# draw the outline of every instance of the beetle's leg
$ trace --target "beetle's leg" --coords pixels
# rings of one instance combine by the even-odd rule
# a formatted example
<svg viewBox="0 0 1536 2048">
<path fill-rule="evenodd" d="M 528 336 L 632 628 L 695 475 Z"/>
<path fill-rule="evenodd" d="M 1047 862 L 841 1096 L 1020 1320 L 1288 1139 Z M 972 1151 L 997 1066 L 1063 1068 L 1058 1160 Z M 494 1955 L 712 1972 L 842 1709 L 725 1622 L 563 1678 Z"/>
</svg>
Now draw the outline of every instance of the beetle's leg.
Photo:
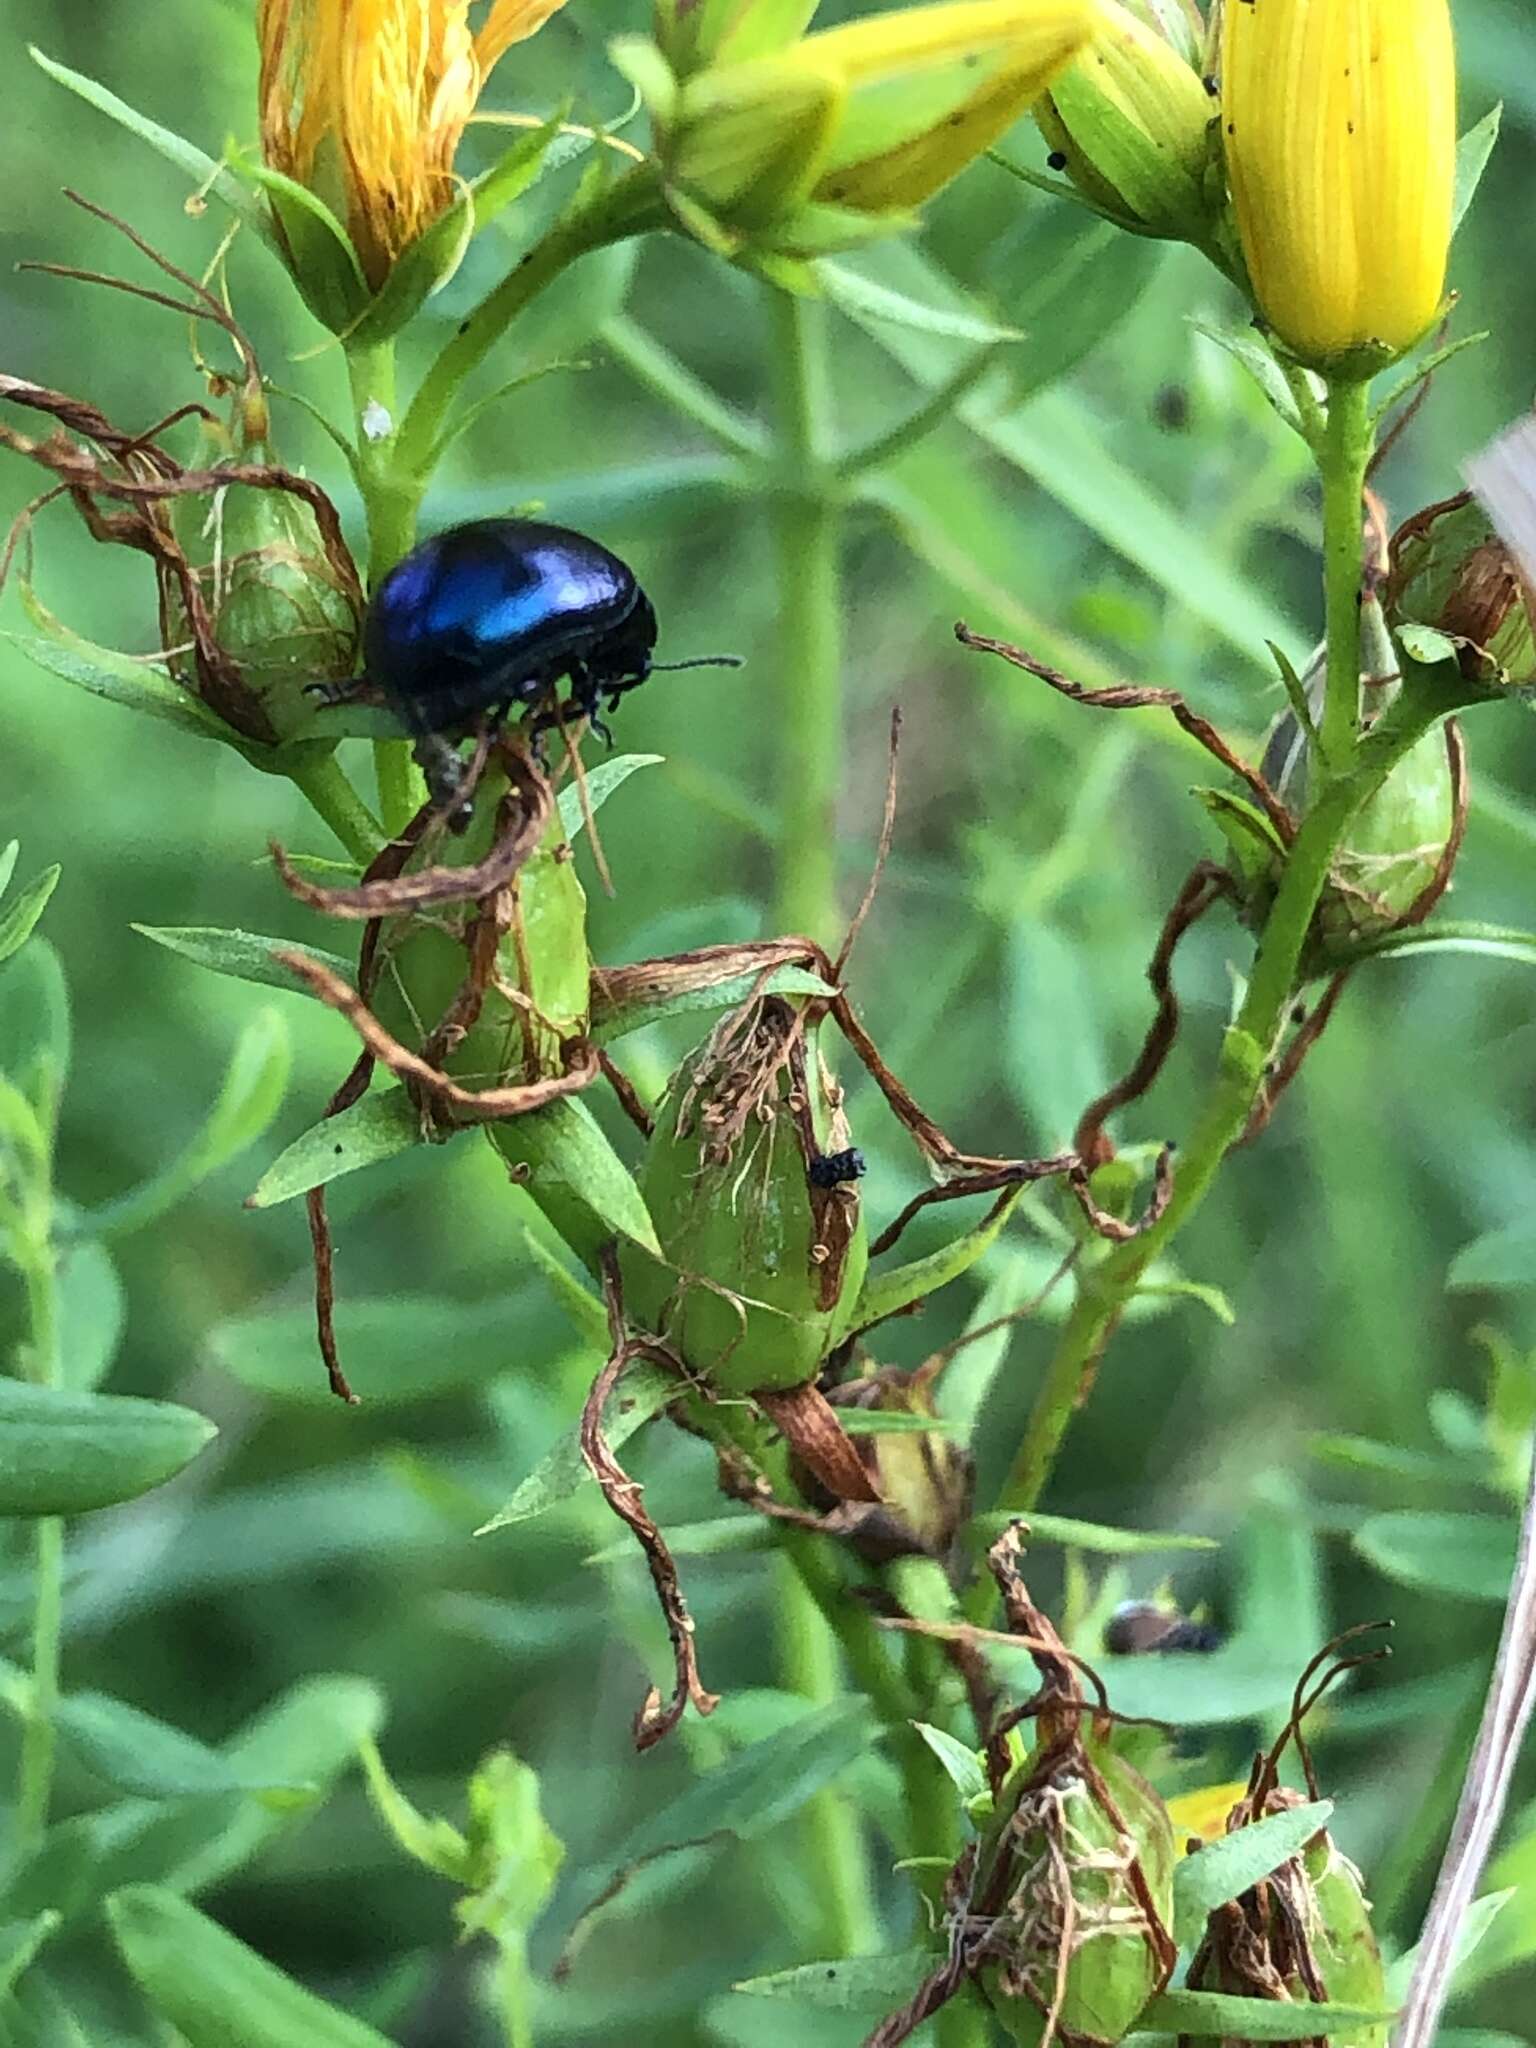
<svg viewBox="0 0 1536 2048">
<path fill-rule="evenodd" d="M 472 820 L 472 804 L 459 800 L 465 777 L 465 765 L 456 747 L 441 734 L 426 734 L 418 738 L 413 749 L 413 758 L 424 772 L 434 809 L 445 815 L 450 830 L 457 834 L 464 832 Z"/>
<path fill-rule="evenodd" d="M 312 698 L 322 707 L 349 704 L 379 704 L 384 701 L 381 694 L 372 684 L 366 675 L 334 681 L 321 681 L 305 685 L 303 693 Z"/>
</svg>

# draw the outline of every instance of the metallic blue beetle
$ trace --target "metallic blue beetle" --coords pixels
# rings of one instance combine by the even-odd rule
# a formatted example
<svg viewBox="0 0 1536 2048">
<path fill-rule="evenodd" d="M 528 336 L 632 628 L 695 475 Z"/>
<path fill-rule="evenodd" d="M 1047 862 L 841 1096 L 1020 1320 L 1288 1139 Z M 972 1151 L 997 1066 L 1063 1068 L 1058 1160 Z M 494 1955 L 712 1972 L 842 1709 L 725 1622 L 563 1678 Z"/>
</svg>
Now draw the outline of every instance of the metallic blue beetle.
<svg viewBox="0 0 1536 2048">
<path fill-rule="evenodd" d="M 629 567 L 598 542 L 568 529 L 530 519 L 500 518 L 459 525 L 421 542 L 388 573 L 372 595 L 364 629 L 365 688 L 383 699 L 417 741 L 416 752 L 439 806 L 451 808 L 463 775 L 455 744 L 484 724 L 501 725 L 518 706 L 538 706 L 534 733 L 558 723 L 557 690 L 563 679 L 570 682 L 569 710 L 607 737 L 597 713 L 661 666 L 652 660 L 658 629 L 654 610 Z M 734 666 L 731 656 L 710 660 Z"/>
</svg>

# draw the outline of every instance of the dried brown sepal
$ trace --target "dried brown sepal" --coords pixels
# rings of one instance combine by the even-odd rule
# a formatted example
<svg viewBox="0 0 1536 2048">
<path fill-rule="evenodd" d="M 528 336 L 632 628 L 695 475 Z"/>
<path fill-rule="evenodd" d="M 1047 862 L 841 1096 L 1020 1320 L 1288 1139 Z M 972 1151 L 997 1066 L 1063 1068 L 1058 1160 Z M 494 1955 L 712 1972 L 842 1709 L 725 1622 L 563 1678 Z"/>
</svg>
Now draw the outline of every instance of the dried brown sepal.
<svg viewBox="0 0 1536 2048">
<path fill-rule="evenodd" d="M 835 1410 L 813 1381 L 785 1391 L 760 1390 L 755 1398 L 786 1441 L 792 1453 L 838 1501 L 878 1504 L 882 1496 Z"/>
<path fill-rule="evenodd" d="M 504 741 L 489 748 L 507 772 L 510 786 L 499 801 L 491 849 L 482 861 L 471 865 L 431 867 L 340 888 L 328 888 L 312 883 L 294 869 L 281 846 L 272 841 L 270 851 L 283 884 L 296 899 L 329 916 L 366 921 L 454 902 L 484 900 L 510 883 L 538 846 L 553 814 L 553 794 L 546 778 L 522 747 Z M 487 752 L 484 735 L 476 754 L 482 768 Z M 478 780 L 476 761 L 470 762 L 471 774 Z M 428 821 L 438 815 L 428 808 Z"/>
<path fill-rule="evenodd" d="M 954 628 L 957 640 L 969 649 L 996 654 L 1076 702 L 1105 710 L 1162 707 L 1228 771 L 1244 783 L 1285 846 L 1290 846 L 1298 829 L 1294 818 L 1260 773 L 1240 757 L 1212 724 L 1189 706 L 1181 694 L 1171 689 L 1123 685 L 1091 690 L 1014 644 L 971 632 L 961 621 Z"/>
<path fill-rule="evenodd" d="M 676 1670 L 673 1697 L 664 1704 L 656 1687 L 649 1690 L 634 1720 L 634 1738 L 637 1751 L 653 1747 L 676 1725 L 689 1704 L 706 1717 L 719 1704 L 719 1697 L 705 1689 L 698 1670 L 694 1624 L 682 1593 L 674 1561 L 662 1535 L 643 1504 L 642 1488 L 624 1472 L 602 1433 L 602 1420 L 606 1403 L 627 1367 L 637 1359 L 648 1359 L 682 1375 L 678 1361 L 659 1343 L 632 1337 L 627 1330 L 617 1261 L 610 1249 L 603 1257 L 603 1285 L 612 1349 L 585 1402 L 579 1427 L 582 1456 L 611 1510 L 632 1529 L 642 1547 L 667 1627 Z"/>
<path fill-rule="evenodd" d="M 1158 1076 L 1176 1037 L 1181 1013 L 1172 978 L 1172 961 L 1181 938 L 1220 900 L 1236 896 L 1236 883 L 1228 870 L 1213 861 L 1197 862 L 1170 906 L 1146 972 L 1156 1000 L 1156 1012 L 1136 1059 L 1123 1078 L 1090 1103 L 1080 1117 L 1073 1143 L 1089 1170 L 1114 1157 L 1114 1147 L 1103 1127 L 1109 1116 L 1144 1096 Z"/>
<path fill-rule="evenodd" d="M 464 1125 L 515 1117 L 586 1088 L 600 1073 L 595 1050 L 581 1042 L 566 1049 L 575 1056 L 564 1072 L 515 1085 L 478 1090 L 466 1089 L 394 1038 L 377 1019 L 357 991 L 310 955 L 279 948 L 272 957 L 308 984 L 313 994 L 351 1022 L 373 1059 L 419 1089 L 436 1108 L 451 1113 L 447 1121 Z"/>
</svg>

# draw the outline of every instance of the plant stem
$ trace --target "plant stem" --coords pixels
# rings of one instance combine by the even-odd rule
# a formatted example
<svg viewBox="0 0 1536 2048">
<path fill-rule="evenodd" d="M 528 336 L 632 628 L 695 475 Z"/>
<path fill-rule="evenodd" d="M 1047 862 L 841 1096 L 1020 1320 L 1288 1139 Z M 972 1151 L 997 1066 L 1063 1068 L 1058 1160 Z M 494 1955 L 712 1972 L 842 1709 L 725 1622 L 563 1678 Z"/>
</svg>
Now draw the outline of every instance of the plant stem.
<svg viewBox="0 0 1536 2048">
<path fill-rule="evenodd" d="M 55 1761 L 55 1719 L 59 1690 L 64 1544 L 64 1521 L 58 1517 L 43 1517 L 35 1525 L 36 1574 L 32 1634 L 31 1697 L 21 1740 L 14 1835 L 17 1852 L 24 1853 L 40 1842 L 47 1828 Z M 62 1379 L 54 1250 L 46 1218 L 41 1232 L 29 1233 L 24 1272 L 29 1321 L 27 1376 L 39 1385 L 57 1387 Z"/>
<path fill-rule="evenodd" d="M 1331 382 L 1324 437 L 1318 460 L 1323 484 L 1324 566 L 1327 648 L 1326 693 L 1320 729 L 1322 764 L 1330 773 L 1343 772 L 1352 755 L 1359 727 L 1360 611 L 1362 580 L 1362 496 L 1373 440 L 1368 380 L 1339 378 Z"/>
<path fill-rule="evenodd" d="M 868 1858 L 858 1813 L 842 1792 L 830 1785 L 816 1794 L 803 1811 L 808 1867 L 819 1876 L 823 1916 L 819 1939 L 822 1953 L 830 1959 L 874 1952 L 880 1945 L 880 1923 L 870 1886 Z M 837 1639 L 791 1562 L 787 1562 L 781 1574 L 776 1616 L 783 1681 L 788 1688 L 820 1706 L 836 1698 L 841 1688 Z"/>
<path fill-rule="evenodd" d="M 1008 1512 L 1025 1512 L 1041 1498 L 1067 1430 L 1111 1336 L 1147 1268 L 1200 1205 L 1232 1144 L 1244 1130 L 1294 990 L 1313 918 L 1338 846 L 1352 818 L 1399 760 L 1446 709 L 1444 702 L 1408 685 L 1363 739 L 1357 733 L 1362 549 L 1361 495 L 1371 436 L 1364 385 L 1342 380 L 1332 388 L 1328 429 L 1320 453 L 1325 509 L 1325 586 L 1329 683 L 1316 799 L 1298 832 L 1259 943 L 1241 1012 L 1224 1039 L 1220 1060 L 1192 1138 L 1179 1154 L 1173 1198 L 1159 1223 L 1085 1271 L 998 1502 Z M 979 1587 L 967 1609 L 984 1608 L 985 1591 Z"/>
<path fill-rule="evenodd" d="M 829 380 L 823 306 L 770 286 L 767 290 L 768 336 L 776 387 L 775 436 L 777 484 L 771 506 L 779 601 L 778 645 L 783 677 L 774 713 L 778 743 L 777 792 L 781 818 L 774 928 L 832 942 L 837 922 L 835 808 L 842 778 L 841 627 L 840 563 L 843 500 L 828 464 Z"/>
<path fill-rule="evenodd" d="M 421 489 L 401 469 L 395 457 L 398 438 L 395 353 L 392 341 L 347 350 L 355 427 L 356 474 L 364 505 L 368 534 L 367 584 L 371 591 L 414 543 Z M 409 742 L 402 739 L 379 739 L 373 745 L 380 816 L 390 837 L 401 831 L 424 798 L 424 785 L 412 762 Z"/>
<path fill-rule="evenodd" d="M 359 867 L 366 867 L 384 841 L 380 827 L 347 778 L 332 753 L 301 762 L 289 771 L 290 778 Z"/>
<path fill-rule="evenodd" d="M 508 1930 L 498 1936 L 497 1983 L 505 2048 L 534 2048 L 531 2002 L 531 1989 L 526 1940 L 520 1931 Z"/>
</svg>

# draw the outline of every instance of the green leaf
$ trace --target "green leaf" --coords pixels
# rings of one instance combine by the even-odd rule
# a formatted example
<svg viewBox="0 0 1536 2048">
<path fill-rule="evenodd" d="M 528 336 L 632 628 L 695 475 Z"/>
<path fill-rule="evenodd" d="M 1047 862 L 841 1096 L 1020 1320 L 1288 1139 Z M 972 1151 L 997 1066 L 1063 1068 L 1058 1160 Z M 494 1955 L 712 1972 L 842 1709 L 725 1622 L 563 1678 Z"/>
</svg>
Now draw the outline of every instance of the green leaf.
<svg viewBox="0 0 1536 2048">
<path fill-rule="evenodd" d="M 576 1097 L 567 1097 L 496 1126 L 494 1136 L 497 1149 L 527 1172 L 524 1184 L 572 1247 L 585 1251 L 584 1238 L 610 1239 L 616 1233 L 627 1237 L 659 1258 L 663 1253 L 637 1183 L 587 1106 Z M 573 1209 L 580 1220 L 573 1234 L 565 1218 Z"/>
<path fill-rule="evenodd" d="M 1305 432 L 1295 397 L 1272 353 L 1248 331 L 1222 329 L 1191 316 L 1187 323 L 1196 332 L 1226 352 L 1247 371 L 1267 401 L 1287 426 L 1305 438 Z"/>
<path fill-rule="evenodd" d="M 1136 1289 L 1136 1299 L 1161 1298 L 1189 1299 L 1206 1308 L 1213 1317 L 1224 1326 L 1231 1327 L 1237 1322 L 1236 1313 L 1226 1293 L 1217 1286 L 1180 1277 L 1159 1278 L 1142 1281 Z"/>
<path fill-rule="evenodd" d="M 475 1882 L 468 1844 L 460 1830 L 443 1819 L 423 1815 L 391 1780 L 375 1742 L 369 1737 L 361 1744 L 359 1752 L 371 1805 L 396 1843 L 410 1859 L 467 1888 Z"/>
<path fill-rule="evenodd" d="M 942 1960 L 936 1952 L 915 1948 L 897 1953 L 849 1958 L 833 1962 L 817 1962 L 774 1972 L 736 1983 L 732 1988 L 740 1994 L 791 2001 L 803 2006 L 831 2012 L 876 2013 L 906 2004 L 922 1980 Z"/>
<path fill-rule="evenodd" d="M 263 1175 L 245 1205 L 253 1210 L 274 1206 L 348 1174 L 395 1156 L 422 1142 L 420 1114 L 403 1088 L 393 1087 L 367 1095 L 332 1118 L 323 1119 L 290 1143 Z"/>
<path fill-rule="evenodd" d="M 662 763 L 666 757 L 654 754 L 627 754 L 603 760 L 585 774 L 585 803 L 580 785 L 573 780 L 561 790 L 557 799 L 561 822 L 568 840 L 574 842 L 585 827 L 588 815 L 594 816 L 604 802 L 637 770 Z"/>
<path fill-rule="evenodd" d="M 1355 2031 L 1364 2026 L 1389 2024 L 1394 2014 L 1360 2007 L 1325 2003 L 1282 2003 L 1214 1992 L 1181 1990 L 1165 1992 L 1153 2000 L 1140 2017 L 1140 2026 L 1169 2033 L 1185 2033 L 1198 2036 L 1234 2035 L 1245 2042 L 1288 2041 Z"/>
<path fill-rule="evenodd" d="M 839 1418 L 845 1433 L 851 1436 L 865 1436 L 911 1434 L 952 1434 L 954 1426 L 942 1417 L 891 1410 L 887 1411 L 849 1407 L 839 1408 Z"/>
<path fill-rule="evenodd" d="M 1376 937 L 1357 942 L 1338 952 L 1338 961 L 1388 957 L 1410 953 L 1472 953 L 1530 964 L 1536 961 L 1536 934 L 1519 928 L 1468 921 L 1445 920 L 1420 927 L 1385 932 Z"/>
<path fill-rule="evenodd" d="M 518 1362 L 519 1332 L 534 1298 L 530 1288 L 475 1304 L 427 1295 L 399 1294 L 338 1304 L 336 1315 L 338 1345 L 352 1363 L 359 1390 L 370 1409 L 400 1407 L 469 1387 L 484 1387 Z M 335 1405 L 316 1346 L 314 1306 L 307 1303 L 262 1311 L 220 1323 L 209 1336 L 211 1360 L 246 1386 L 266 1396 L 319 1408 Z"/>
<path fill-rule="evenodd" d="M 27 578 L 18 572 L 16 582 L 22 607 L 41 637 L 6 632 L 2 635 L 41 668 L 97 696 L 160 719 L 203 738 L 235 742 L 238 736 L 196 697 L 174 680 L 159 660 L 140 660 L 100 646 L 73 631 L 41 604 Z"/>
<path fill-rule="evenodd" d="M 136 111 L 98 82 L 50 58 L 34 46 L 29 46 L 30 57 L 47 75 L 108 116 L 185 173 L 199 189 L 211 193 L 276 252 L 280 252 L 266 209 L 228 170 L 195 145 Z"/>
<path fill-rule="evenodd" d="M 543 1275 L 578 1336 L 590 1343 L 600 1356 L 606 1354 L 610 1341 L 606 1311 L 602 1302 L 563 1262 L 551 1248 L 531 1230 L 523 1232 L 524 1246 L 530 1259 Z"/>
<path fill-rule="evenodd" d="M 44 869 L 13 901 L 0 917 L 0 963 L 9 958 L 27 941 L 38 922 L 59 880 L 61 868 L 55 864 Z"/>
<path fill-rule="evenodd" d="M 1206 810 L 1222 833 L 1243 875 L 1252 882 L 1284 864 L 1286 850 L 1273 825 L 1257 805 L 1229 791 L 1212 787 L 1196 786 L 1189 792 Z"/>
<path fill-rule="evenodd" d="M 84 1692 L 70 1694 L 58 1703 L 57 1723 L 79 1762 L 117 1790 L 157 1801 L 231 1792 L 283 1793 L 290 1797 L 313 1795 L 317 1787 L 294 1779 L 288 1769 L 279 1774 L 253 1769 L 122 1701 L 100 1693 Z"/>
<path fill-rule="evenodd" d="M 1458 1982 L 1495 1922 L 1510 1903 L 1520 1896 L 1519 1888 L 1513 1886 L 1484 1894 L 1470 1904 L 1457 1932 L 1449 1979 L 1453 1986 Z M 1406 1999 L 1418 1961 L 1420 1944 L 1416 1944 L 1395 1960 L 1387 1973 L 1386 1994 L 1394 1999 Z M 1437 2034 L 1437 2048 L 1443 2048 L 1445 2033 Z"/>
<path fill-rule="evenodd" d="M 985 1797 L 990 1789 L 980 1757 L 975 1751 L 945 1731 L 918 1719 L 911 1724 L 936 1756 L 964 1801 Z"/>
<path fill-rule="evenodd" d="M 498 1512 L 474 1532 L 479 1537 L 530 1519 L 573 1495 L 592 1480 L 582 1455 L 577 1433 L 573 1430 L 549 1451 Z M 641 1427 L 683 1390 L 676 1375 L 654 1365 L 642 1362 L 626 1371 L 604 1411 L 603 1432 L 610 1447 L 616 1451 Z"/>
<path fill-rule="evenodd" d="M 158 1219 L 199 1185 L 250 1146 L 270 1124 L 282 1102 L 289 1075 L 291 1056 L 286 1020 L 276 1008 L 260 1010 L 242 1029 L 217 1099 L 202 1128 L 179 1157 L 141 1187 L 91 1215 L 90 1226 L 103 1234 L 123 1234 Z"/>
<path fill-rule="evenodd" d="M 1452 212 L 1452 233 L 1459 228 L 1475 196 L 1499 134 L 1504 105 L 1500 101 L 1477 123 L 1459 138 L 1456 151 L 1454 192 Z"/>
<path fill-rule="evenodd" d="M 475 1896 L 459 1902 L 456 1913 L 466 1933 L 489 1932 L 498 1942 L 525 1935 L 546 1907 L 565 1856 L 564 1844 L 547 1823 L 541 1809 L 538 1773 L 504 1747 L 491 1752 L 474 1772 L 467 1787 L 468 1833 Z"/>
<path fill-rule="evenodd" d="M 1356 1552 L 1392 1581 L 1449 1598 L 1475 1599 L 1504 1604 L 1515 1562 L 1516 1532 L 1514 1520 L 1483 1514 L 1438 1513 L 1403 1510 L 1371 1515 L 1355 1530 L 1352 1540 Z"/>
<path fill-rule="evenodd" d="M 964 1273 L 989 1249 L 1003 1230 L 1021 1188 L 1012 1190 L 984 1220 L 934 1252 L 896 1268 L 870 1274 L 857 1300 L 849 1326 L 852 1331 L 862 1330 L 903 1311 Z"/>
<path fill-rule="evenodd" d="M 70 1003 L 64 972 L 58 954 L 46 938 L 36 937 L 0 969 L 0 1073 L 14 1084 L 34 1108 L 50 1117 L 69 1069 L 71 1045 Z"/>
<path fill-rule="evenodd" d="M 300 942 L 218 927 L 159 927 L 133 922 L 129 928 L 159 945 L 214 972 L 293 993 L 301 992 L 301 985 L 291 970 L 276 963 L 273 955 L 278 948 L 301 953 L 347 979 L 355 970 L 355 963 L 333 953 Z M 350 878 L 355 871 L 348 867 L 342 871 Z"/>
<path fill-rule="evenodd" d="M 65 1384 L 73 1390 L 89 1392 L 99 1384 L 114 1363 L 122 1337 L 126 1313 L 124 1287 L 108 1248 L 94 1239 L 72 1239 L 61 1250 L 57 1273 L 60 1348 Z"/>
<path fill-rule="evenodd" d="M 20 841 L 13 839 L 0 848 L 0 898 L 2 898 L 11 880 L 19 854 Z"/>
<path fill-rule="evenodd" d="M 1325 1827 L 1333 1812 L 1333 1802 L 1320 1800 L 1256 1821 L 1199 1848 L 1182 1859 L 1174 1873 L 1174 1933 L 1181 1946 L 1192 1946 L 1199 1940 L 1210 1913 L 1244 1893 L 1296 1855 L 1319 1829 Z"/>
<path fill-rule="evenodd" d="M 734 1555 L 775 1548 L 775 1534 L 768 1519 L 753 1513 L 711 1517 L 697 1522 L 667 1525 L 666 1540 L 673 1557 Z M 583 1564 L 594 1567 L 639 1561 L 641 1555 L 631 1535 L 627 1534 L 584 1555 Z"/>
<path fill-rule="evenodd" d="M 1536 1230 L 1530 1223 L 1516 1222 L 1485 1233 L 1464 1246 L 1452 1260 L 1445 1285 L 1452 1290 L 1524 1290 L 1536 1282 Z"/>
<path fill-rule="evenodd" d="M 677 1849 L 755 1840 L 795 1813 L 870 1748 L 880 1732 L 871 1722 L 870 1703 L 862 1695 L 840 1699 L 814 1710 L 699 1776 L 678 1796 L 642 1820 L 612 1852 L 596 1857 L 576 1879 L 572 1913 L 578 1925 L 622 1888 L 638 1869 Z"/>
<path fill-rule="evenodd" d="M 188 1464 L 216 1433 L 213 1423 L 191 1410 L 163 1402 L 42 1387 L 18 1381 L 0 1380 L 0 1515 L 66 1515 L 80 1513 L 132 1499 L 163 1483 Z"/>
<path fill-rule="evenodd" d="M 136 1884 L 114 1893 L 107 1901 L 108 1920 L 123 1960 L 156 2011 L 177 2029 L 190 2048 L 391 2048 L 385 2037 L 310 1993 L 182 1899 L 159 1887 Z"/>
<path fill-rule="evenodd" d="M 307 306 L 316 318 L 338 335 L 347 334 L 366 312 L 372 298 L 354 247 L 341 221 L 315 193 L 230 144 L 225 156 L 233 177 L 256 192 L 266 192 L 271 206 L 270 236 L 287 265 Z"/>
<path fill-rule="evenodd" d="M 62 1915 L 56 1911 L 46 1910 L 28 1919 L 0 1924 L 0 2000 L 4 1999 L 62 1921 Z"/>
<path fill-rule="evenodd" d="M 889 323 L 926 334 L 984 344 L 1022 340 L 1020 329 L 999 323 L 978 310 L 967 310 L 928 303 L 910 294 L 876 282 L 836 262 L 824 258 L 815 265 L 815 274 L 826 297 L 843 312 L 859 322 Z"/>
<path fill-rule="evenodd" d="M 1220 1548 L 1215 1538 L 1183 1532 L 1129 1530 L 1067 1517 L 1031 1512 L 1027 1518 L 1030 1541 L 1058 1544 L 1092 1553 L 1113 1556 L 1134 1556 L 1169 1551 L 1206 1551 Z M 977 1515 L 969 1526 L 978 1541 L 991 1542 L 1018 1518 L 1008 1513 Z"/>
<path fill-rule="evenodd" d="M 591 1034 L 594 1044 L 607 1045 L 664 1018 L 729 1009 L 752 995 L 831 995 L 836 992 L 820 977 L 805 968 L 782 967 L 765 977 L 759 972 L 748 972 L 728 977 L 709 986 L 677 991 L 654 999 L 639 999 L 619 1006 L 605 1002 L 599 982 L 593 985 Z"/>
</svg>

